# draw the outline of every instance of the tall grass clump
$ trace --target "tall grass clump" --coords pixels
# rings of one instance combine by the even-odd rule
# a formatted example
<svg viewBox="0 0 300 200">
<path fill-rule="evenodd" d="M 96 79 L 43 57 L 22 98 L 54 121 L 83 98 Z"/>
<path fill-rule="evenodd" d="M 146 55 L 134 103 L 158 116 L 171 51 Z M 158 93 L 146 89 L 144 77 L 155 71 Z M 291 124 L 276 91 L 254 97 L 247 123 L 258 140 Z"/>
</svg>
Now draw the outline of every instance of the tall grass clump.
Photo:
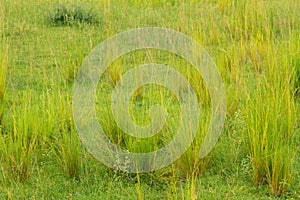
<svg viewBox="0 0 300 200">
<path fill-rule="evenodd" d="M 114 117 L 111 111 L 111 103 L 110 95 L 115 86 L 129 68 L 126 66 L 138 66 L 144 63 L 162 63 L 175 68 L 180 73 L 187 79 L 194 90 L 198 99 L 199 106 L 202 110 L 199 128 L 197 135 L 193 144 L 176 162 L 174 166 L 177 172 L 183 179 L 196 176 L 204 172 L 210 160 L 210 156 L 203 159 L 199 159 L 199 151 L 208 128 L 210 116 L 210 103 L 209 94 L 203 80 L 195 68 L 184 60 L 175 55 L 162 51 L 148 50 L 146 51 L 137 51 L 129 55 L 122 56 L 122 58 L 114 62 L 103 76 L 103 80 L 99 85 L 96 98 L 96 108 L 99 121 L 102 126 L 105 133 L 111 141 L 130 152 L 135 152 L 142 153 L 154 151 L 159 149 L 171 142 L 178 130 L 181 122 L 182 113 L 179 101 L 186 93 L 188 88 L 179 82 L 181 80 L 174 80 L 178 86 L 179 90 L 178 98 L 168 88 L 155 84 L 147 84 L 140 87 L 132 94 L 132 98 L 130 104 L 129 109 L 133 122 L 138 125 L 143 126 L 150 124 L 151 120 L 149 116 L 149 109 L 154 105 L 158 104 L 162 106 L 168 114 L 167 119 L 162 129 L 152 137 L 140 139 L 130 136 L 119 128 L 115 121 Z M 154 174 L 158 176 L 162 173 L 169 174 L 170 168 Z M 117 168 L 126 170 L 126 166 L 119 162 Z M 142 77 L 142 73 L 140 77 L 135 77 L 137 80 Z"/>
<path fill-rule="evenodd" d="M 291 63 L 290 63 L 295 69 L 295 94 L 298 95 L 300 94 L 300 55 L 299 57 L 300 51 L 300 40 L 298 39 L 299 35 L 300 34 L 295 34 L 291 36 L 289 47 L 290 51 L 289 52 L 289 56 L 291 59 Z"/>
<path fill-rule="evenodd" d="M 228 90 L 228 98 L 232 98 L 231 92 L 238 91 L 238 95 L 234 96 L 240 101 L 233 101 L 235 104 L 229 104 L 229 112 L 234 111 L 241 106 L 242 119 L 246 125 L 245 129 L 240 129 L 246 132 L 245 142 L 247 150 L 250 156 L 253 170 L 253 179 L 255 184 L 268 184 L 273 195 L 281 195 L 285 193 L 292 182 L 292 168 L 296 150 L 292 137 L 295 131 L 296 123 L 296 106 L 293 98 L 297 81 L 296 71 L 297 67 L 299 50 L 299 39 L 295 39 L 296 31 L 294 19 L 289 15 L 283 15 L 284 10 L 289 10 L 294 11 L 289 4 L 283 8 L 279 8 L 270 2 L 264 1 L 235 1 L 227 5 L 220 4 L 222 12 L 229 14 L 229 17 L 225 24 L 228 32 L 229 40 L 234 42 L 235 47 L 228 49 L 228 43 L 224 51 L 229 52 L 222 64 L 226 71 L 230 71 L 229 76 L 225 73 L 229 81 L 229 85 L 237 85 L 237 87 Z M 230 49 L 234 49 L 234 51 L 230 53 Z"/>
<path fill-rule="evenodd" d="M 197 132 L 197 134 L 192 144 L 188 149 L 175 163 L 175 165 L 178 169 L 178 173 L 183 177 L 188 179 L 197 177 L 198 176 L 203 174 L 207 168 L 208 164 L 209 164 L 211 159 L 211 155 L 209 155 L 203 158 L 200 158 L 199 155 L 200 149 L 203 142 L 205 136 L 208 130 L 208 128 L 210 117 L 211 114 L 209 109 L 207 108 L 202 108 L 202 116 L 200 119 L 199 124 L 199 128 Z"/>
<path fill-rule="evenodd" d="M 292 140 L 292 136 L 295 130 L 296 124 L 296 109 L 293 97 L 294 83 L 295 74 L 289 58 L 282 53 L 286 50 L 283 45 L 273 44 L 268 44 L 265 56 L 265 71 L 263 75 L 257 76 L 256 81 L 256 88 L 248 93 L 248 98 L 244 108 L 245 119 L 246 123 L 247 140 L 246 144 L 251 158 L 254 175 L 254 182 L 257 184 L 268 183 L 271 193 L 275 195 L 282 195 L 289 187 L 293 178 L 292 167 L 296 151 L 296 148 Z"/>
<path fill-rule="evenodd" d="M 82 167 L 81 152 L 81 148 L 79 139 L 76 132 L 75 127 L 73 120 L 71 106 L 71 97 L 67 94 L 61 91 L 57 91 L 49 98 L 52 98 L 52 103 L 54 103 L 56 110 L 56 114 L 54 114 L 57 120 L 55 123 L 58 127 L 57 133 L 53 134 L 53 139 L 49 140 L 52 151 L 55 159 L 58 165 L 65 176 L 71 178 L 79 179 L 80 177 Z"/>
<path fill-rule="evenodd" d="M 8 41 L 7 40 L 4 36 L 4 26 L 5 18 L 4 5 L 1 1 L 0 4 L 0 13 L 1 11 L 0 18 L 0 35 L 1 39 L 0 44 L 1 45 L 0 52 L 0 127 L 2 124 L 2 120 L 4 108 L 4 99 L 6 88 L 6 75 L 8 59 L 7 45 L 4 43 Z"/>
<path fill-rule="evenodd" d="M 2 121 L 4 109 L 5 101 L 4 103 L 5 98 L 6 88 L 6 74 L 7 58 L 3 57 L 5 56 L 1 54 L 1 51 L 0 54 L 0 126 L 2 125 Z"/>
<path fill-rule="evenodd" d="M 38 113 L 38 107 L 32 105 L 32 98 L 31 94 L 25 94 L 20 97 L 22 101 L 22 108 L 16 105 L 12 105 L 10 109 L 11 116 L 6 119 L 10 121 L 4 122 L 5 125 L 1 128 L 0 144 L 1 148 L 0 152 L 2 172 L 5 180 L 22 182 L 27 180 L 30 176 L 31 171 L 32 167 L 32 159 L 36 145 L 36 142 L 39 131 L 35 123 L 39 120 Z"/>
</svg>

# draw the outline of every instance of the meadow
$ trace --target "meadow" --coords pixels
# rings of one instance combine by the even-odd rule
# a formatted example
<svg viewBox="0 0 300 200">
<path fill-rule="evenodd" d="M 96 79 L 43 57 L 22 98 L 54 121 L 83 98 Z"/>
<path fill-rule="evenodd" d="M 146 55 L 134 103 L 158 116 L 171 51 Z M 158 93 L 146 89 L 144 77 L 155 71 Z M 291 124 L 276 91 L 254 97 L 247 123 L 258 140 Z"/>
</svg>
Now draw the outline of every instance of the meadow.
<svg viewBox="0 0 300 200">
<path fill-rule="evenodd" d="M 152 0 L 148 1 L 134 0 L 86 0 L 82 1 L 70 0 L 36 0 L 1 0 L 0 5 L 0 191 L 0 199 L 270 199 L 300 199 L 300 122 L 300 2 L 296 0 L 193 0 L 189 1 L 175 0 Z M 72 106 L 72 93 L 77 74 L 83 61 L 98 44 L 120 32 L 141 27 L 163 27 L 184 33 L 202 46 L 214 60 L 224 83 L 227 107 L 224 128 L 215 148 L 205 158 L 200 158 L 198 153 L 209 125 L 211 104 L 210 96 L 203 79 L 193 66 L 180 57 L 168 52 L 152 49 L 139 50 L 123 56 L 113 62 L 105 72 L 99 81 L 95 98 L 97 118 L 108 138 L 120 147 L 131 152 L 145 153 L 156 150 L 166 145 L 174 138 L 181 116 L 179 102 L 175 95 L 164 87 L 149 84 L 137 89 L 132 97 L 129 110 L 134 122 L 142 126 L 150 123 L 149 110 L 152 105 L 159 104 L 165 108 L 168 114 L 166 124 L 155 136 L 144 139 L 137 139 L 122 131 L 115 121 L 110 105 L 113 89 L 125 73 L 139 65 L 147 63 L 157 63 L 166 64 L 182 74 L 189 82 L 196 93 L 198 102 L 202 112 L 196 137 L 192 144 L 182 156 L 169 166 L 151 173 L 127 173 L 127 163 L 120 162 L 116 168 L 123 171 L 114 170 L 102 164 L 89 153 L 78 137 L 73 117 Z"/>
</svg>

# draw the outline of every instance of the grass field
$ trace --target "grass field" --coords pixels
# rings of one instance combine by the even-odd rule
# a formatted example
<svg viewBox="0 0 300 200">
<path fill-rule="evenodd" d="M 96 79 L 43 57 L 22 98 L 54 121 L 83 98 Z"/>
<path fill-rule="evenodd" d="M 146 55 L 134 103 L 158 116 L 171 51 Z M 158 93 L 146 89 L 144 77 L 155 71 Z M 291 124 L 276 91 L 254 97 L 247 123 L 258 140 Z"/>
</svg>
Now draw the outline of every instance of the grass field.
<svg viewBox="0 0 300 200">
<path fill-rule="evenodd" d="M 148 1 L 134 0 L 87 0 L 81 1 L 27 0 L 1 0 L 0 5 L 0 158 L 0 199 L 268 199 L 300 199 L 300 128 L 299 124 L 300 112 L 300 2 L 296 0 L 193 0 L 189 1 L 169 0 L 152 0 Z M 130 109 L 133 121 L 140 125 L 150 124 L 149 111 L 151 105 L 162 104 L 168 113 L 168 118 L 164 127 L 157 135 L 146 139 L 137 139 L 128 135 L 117 126 L 110 106 L 112 91 L 124 73 L 144 63 L 157 63 L 166 64 L 178 71 L 188 80 L 196 93 L 199 106 L 204 114 L 200 119 L 196 139 L 188 150 L 170 166 L 151 173 L 133 174 L 110 169 L 94 158 L 81 143 L 77 135 L 72 112 L 72 91 L 76 75 L 85 57 L 102 41 L 120 32 L 140 27 L 162 27 L 181 32 L 195 40 L 208 52 L 215 62 L 226 87 L 227 108 L 226 119 L 222 134 L 215 148 L 204 158 L 199 158 L 198 153 L 209 124 L 211 101 L 204 81 L 194 68 L 183 59 L 168 52 L 157 50 L 139 50 L 123 56 L 112 63 L 99 82 L 95 99 L 97 118 L 108 138 L 120 147 L 131 152 L 149 152 L 160 148 L 172 140 L 180 122 L 181 111 L 177 97 L 165 88 L 155 85 L 146 85 L 136 90 L 131 100 Z M 126 163 L 119 163 L 118 169 L 126 170 Z"/>
</svg>

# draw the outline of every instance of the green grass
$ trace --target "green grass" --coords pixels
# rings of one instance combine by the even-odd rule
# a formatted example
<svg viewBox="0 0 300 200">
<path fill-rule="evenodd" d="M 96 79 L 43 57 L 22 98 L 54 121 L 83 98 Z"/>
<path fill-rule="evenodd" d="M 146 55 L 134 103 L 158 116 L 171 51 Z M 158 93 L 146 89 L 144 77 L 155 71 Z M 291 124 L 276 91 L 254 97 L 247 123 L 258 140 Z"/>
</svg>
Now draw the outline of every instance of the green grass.
<svg viewBox="0 0 300 200">
<path fill-rule="evenodd" d="M 7 62 L 6 58 L 3 57 L 3 55 L 0 55 L 1 66 L 0 70 L 0 125 L 2 125 L 2 121 L 4 109 L 5 101 L 6 85 L 6 62 Z"/>
<path fill-rule="evenodd" d="M 169 1 L 110 0 L 60 1 L 20 1 L 2 0 L 0 4 L 0 133 L 0 199 L 219 199 L 300 199 L 299 117 L 300 99 L 299 95 L 300 19 L 300 5 L 297 0 L 259 1 L 200 0 L 184 1 L 175 0 Z M 227 116 L 223 132 L 215 148 L 205 159 L 198 158 L 199 149 L 209 122 L 210 100 L 204 81 L 192 66 L 181 58 L 170 53 L 156 50 L 138 51 L 125 55 L 113 62 L 99 82 L 97 89 L 96 104 L 97 117 L 107 136 L 120 147 L 136 152 L 148 152 L 160 148 L 170 142 L 177 130 L 181 115 L 179 103 L 175 96 L 165 88 L 152 85 L 143 86 L 136 91 L 132 98 L 130 109 L 134 122 L 142 126 L 150 123 L 149 112 L 150 106 L 159 103 L 164 106 L 169 114 L 166 124 L 158 134 L 148 139 L 137 139 L 128 135 L 117 126 L 111 110 L 111 94 L 116 84 L 127 71 L 143 63 L 155 62 L 169 65 L 187 78 L 196 92 L 202 114 L 197 137 L 187 152 L 170 166 L 149 174 L 130 174 L 109 169 L 90 155 L 77 137 L 73 120 L 71 100 L 73 85 L 76 74 L 84 58 L 102 41 L 120 32 L 134 28 L 152 26 L 165 27 L 185 33 L 205 48 L 215 61 L 223 79 L 227 93 Z M 119 163 L 118 169 L 126 169 L 126 163 Z M 181 88 L 182 94 L 187 88 Z"/>
</svg>

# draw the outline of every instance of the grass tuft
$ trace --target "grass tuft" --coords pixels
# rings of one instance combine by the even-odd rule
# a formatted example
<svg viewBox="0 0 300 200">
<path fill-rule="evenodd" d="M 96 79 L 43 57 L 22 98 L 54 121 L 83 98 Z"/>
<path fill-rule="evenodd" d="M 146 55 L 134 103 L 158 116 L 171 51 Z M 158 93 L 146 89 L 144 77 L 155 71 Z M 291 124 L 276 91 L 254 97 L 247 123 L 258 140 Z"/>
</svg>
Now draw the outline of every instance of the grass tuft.
<svg viewBox="0 0 300 200">
<path fill-rule="evenodd" d="M 32 159 L 36 144 L 38 134 L 38 130 L 35 122 L 38 120 L 38 109 L 32 106 L 32 98 L 31 94 L 27 94 L 21 97 L 24 103 L 26 102 L 23 109 L 21 109 L 14 104 L 11 108 L 11 115 L 12 123 L 5 123 L 5 126 L 1 128 L 0 143 L 1 148 L 0 153 L 2 173 L 5 178 L 4 180 L 22 182 L 26 181 L 30 176 L 32 165 Z"/>
</svg>

